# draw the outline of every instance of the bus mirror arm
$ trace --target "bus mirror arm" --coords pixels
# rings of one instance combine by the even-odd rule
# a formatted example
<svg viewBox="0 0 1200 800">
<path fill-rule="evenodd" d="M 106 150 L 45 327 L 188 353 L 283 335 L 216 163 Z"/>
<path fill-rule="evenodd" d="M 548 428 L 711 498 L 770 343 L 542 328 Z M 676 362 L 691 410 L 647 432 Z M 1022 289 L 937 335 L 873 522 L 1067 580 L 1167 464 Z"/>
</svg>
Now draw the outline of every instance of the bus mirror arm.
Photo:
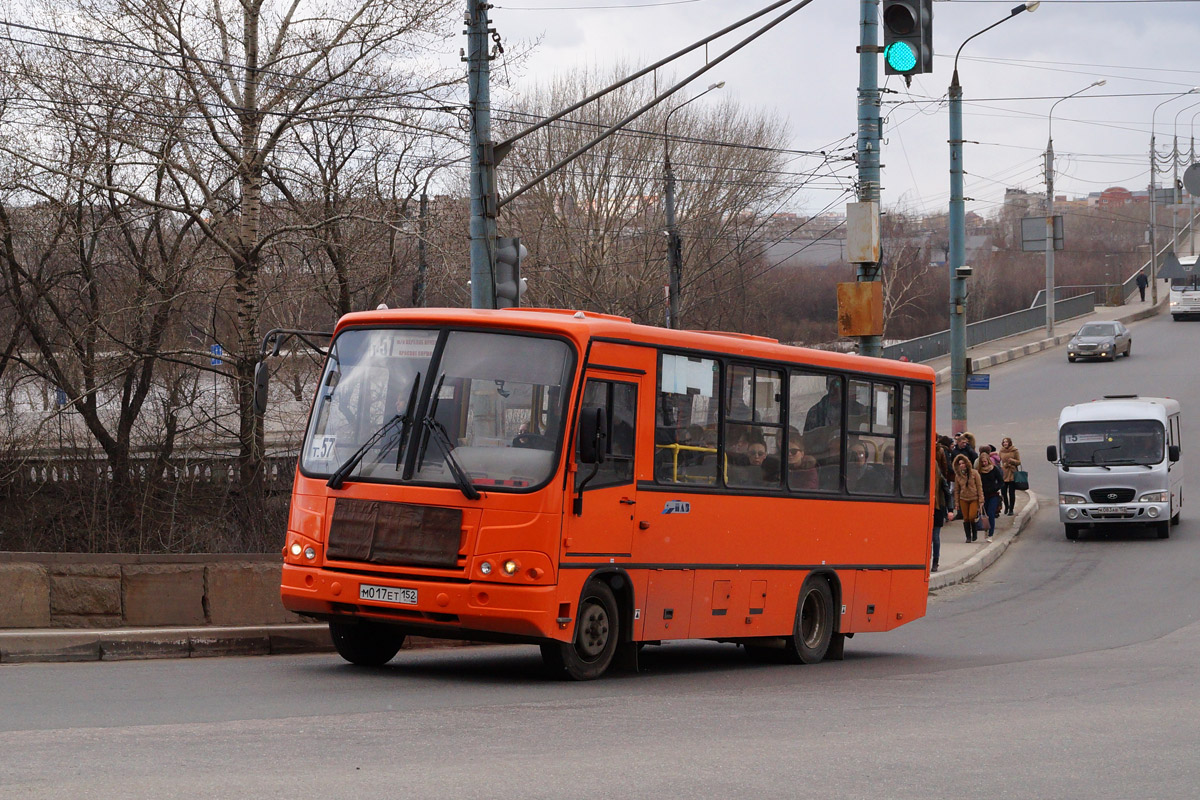
<svg viewBox="0 0 1200 800">
<path fill-rule="evenodd" d="M 579 464 L 592 464 L 592 470 L 576 489 L 572 512 L 579 517 L 582 513 L 583 502 L 582 494 L 585 487 L 596 475 L 605 457 L 606 448 L 605 443 L 607 428 L 607 417 L 605 408 L 600 406 L 590 406 L 582 409 L 580 415 L 577 457 Z"/>
<path fill-rule="evenodd" d="M 586 486 L 597 474 L 600 466 L 598 462 L 592 464 L 592 468 L 590 472 L 580 483 L 576 489 L 572 510 L 575 516 L 581 516 L 583 508 L 583 492 Z"/>
</svg>

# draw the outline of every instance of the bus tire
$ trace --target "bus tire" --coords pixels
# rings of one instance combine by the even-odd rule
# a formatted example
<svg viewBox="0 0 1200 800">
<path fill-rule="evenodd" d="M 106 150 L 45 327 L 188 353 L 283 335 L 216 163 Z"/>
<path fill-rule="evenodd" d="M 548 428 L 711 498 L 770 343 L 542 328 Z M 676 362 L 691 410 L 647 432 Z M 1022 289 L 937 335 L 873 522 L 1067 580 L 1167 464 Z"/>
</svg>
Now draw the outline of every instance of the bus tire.
<svg viewBox="0 0 1200 800">
<path fill-rule="evenodd" d="M 1073 541 L 1078 538 L 1080 526 L 1075 524 L 1067 523 L 1065 525 L 1065 535 L 1067 539 Z"/>
<path fill-rule="evenodd" d="M 1157 533 L 1157 537 L 1160 539 L 1167 539 L 1170 535 L 1170 525 L 1169 521 L 1161 521 L 1163 522 L 1153 523 Z"/>
<path fill-rule="evenodd" d="M 823 577 L 809 576 L 802 586 L 798 598 L 793 633 L 786 641 L 786 657 L 789 663 L 809 664 L 818 663 L 824 659 L 829 650 L 834 632 L 833 595 L 828 583 Z"/>
<path fill-rule="evenodd" d="M 593 580 L 588 583 L 581 596 L 573 640 L 569 642 L 548 642 L 540 645 L 544 662 L 551 671 L 562 677 L 580 681 L 600 678 L 612 663 L 620 638 L 619 609 L 614 595 L 606 584 Z"/>
<path fill-rule="evenodd" d="M 336 650 L 343 659 L 358 666 L 382 666 L 391 660 L 398 652 L 405 640 L 405 634 L 387 626 L 366 622 L 351 623 L 330 621 L 329 625 L 331 638 Z"/>
</svg>

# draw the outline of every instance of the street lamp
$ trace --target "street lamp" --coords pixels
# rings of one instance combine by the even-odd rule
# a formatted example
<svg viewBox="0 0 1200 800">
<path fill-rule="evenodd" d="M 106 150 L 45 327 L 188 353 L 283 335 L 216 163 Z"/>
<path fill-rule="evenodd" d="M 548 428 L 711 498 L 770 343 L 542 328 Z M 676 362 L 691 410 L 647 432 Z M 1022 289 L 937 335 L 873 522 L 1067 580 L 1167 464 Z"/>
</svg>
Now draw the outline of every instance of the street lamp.
<svg viewBox="0 0 1200 800">
<path fill-rule="evenodd" d="M 1155 133 L 1155 119 L 1158 109 L 1164 105 L 1186 95 L 1200 92 L 1200 87 L 1194 87 L 1186 91 L 1179 93 L 1161 102 L 1153 109 L 1152 116 L 1150 146 L 1150 180 L 1149 191 L 1150 213 L 1151 250 L 1150 267 L 1151 301 L 1152 306 L 1157 306 L 1158 299 L 1157 274 L 1157 261 L 1158 257 L 1156 219 L 1156 191 L 1155 182 L 1156 168 Z"/>
<path fill-rule="evenodd" d="M 667 326 L 674 329 L 680 329 L 681 261 L 681 242 L 676 223 L 674 201 L 674 188 L 675 180 L 670 159 L 670 140 L 668 132 L 670 118 L 677 111 L 708 93 L 725 86 L 725 82 L 721 81 L 710 85 L 703 91 L 667 112 L 663 127 L 664 151 L 665 209 L 668 241 L 667 253 L 669 274 L 668 295 L 668 311 Z"/>
<path fill-rule="evenodd" d="M 1200 104 L 1197 102 L 1183 108 L 1175 115 L 1173 130 L 1172 161 L 1173 165 L 1172 214 L 1172 248 L 1173 252 L 1178 246 L 1178 220 L 1178 205 L 1183 200 L 1175 195 L 1180 186 L 1179 173 L 1179 163 L 1181 159 L 1181 154 L 1178 143 L 1178 122 L 1180 114 Z"/>
<path fill-rule="evenodd" d="M 966 377 L 965 282 L 967 273 L 960 270 L 965 260 L 965 214 L 963 194 L 962 131 L 962 90 L 959 80 L 957 62 L 963 48 L 971 40 L 1025 11 L 1034 11 L 1041 3 L 1031 2 L 1013 7 L 1008 16 L 968 37 L 956 51 L 952 79 L 949 89 L 949 125 L 951 189 L 949 212 L 950 337 L 951 363 L 951 407 L 952 429 L 954 433 L 965 431 L 967 426 Z"/>
<path fill-rule="evenodd" d="M 1092 88 L 1104 86 L 1107 81 L 1099 80 L 1071 94 L 1057 100 L 1052 104 L 1048 117 L 1048 137 L 1045 168 L 1046 172 L 1046 240 L 1045 244 L 1046 284 L 1045 294 L 1046 298 L 1046 333 L 1048 337 L 1054 335 L 1055 307 L 1056 297 L 1054 275 L 1054 216 L 1053 212 L 1054 194 L 1054 156 L 1052 140 L 1052 120 L 1054 109 L 1059 103 L 1079 95 Z"/>
</svg>

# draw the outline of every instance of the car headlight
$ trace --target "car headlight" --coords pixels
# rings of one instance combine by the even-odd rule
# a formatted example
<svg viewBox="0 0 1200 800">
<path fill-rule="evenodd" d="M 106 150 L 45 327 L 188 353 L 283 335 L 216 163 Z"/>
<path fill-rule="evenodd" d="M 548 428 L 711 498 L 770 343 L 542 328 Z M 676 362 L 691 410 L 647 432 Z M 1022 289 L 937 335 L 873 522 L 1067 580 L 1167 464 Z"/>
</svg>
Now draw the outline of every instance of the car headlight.
<svg viewBox="0 0 1200 800">
<path fill-rule="evenodd" d="M 1079 504 L 1083 504 L 1088 501 L 1082 496 L 1070 494 L 1059 494 L 1059 503 L 1064 505 Z"/>
<path fill-rule="evenodd" d="M 1169 492 L 1165 491 L 1158 491 L 1156 492 L 1150 492 L 1142 494 L 1140 498 L 1140 502 L 1168 502 L 1169 498 Z"/>
</svg>

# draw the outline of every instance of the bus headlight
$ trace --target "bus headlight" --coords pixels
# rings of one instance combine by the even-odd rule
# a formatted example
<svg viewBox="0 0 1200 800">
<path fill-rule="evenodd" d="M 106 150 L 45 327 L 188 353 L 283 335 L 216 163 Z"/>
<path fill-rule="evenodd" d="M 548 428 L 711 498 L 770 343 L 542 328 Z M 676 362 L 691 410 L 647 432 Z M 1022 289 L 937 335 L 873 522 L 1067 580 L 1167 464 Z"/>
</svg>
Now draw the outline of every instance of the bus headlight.
<svg viewBox="0 0 1200 800">
<path fill-rule="evenodd" d="M 301 554 L 303 549 L 300 543 L 295 541 L 291 544 L 290 549 L 291 555 L 298 558 Z"/>
<path fill-rule="evenodd" d="M 519 568 L 519 563 L 512 559 L 504 561 L 502 568 L 504 573 L 510 576 L 515 574 Z"/>
<path fill-rule="evenodd" d="M 307 546 L 309 547 L 304 548 L 304 556 L 307 560 L 311 561 L 315 559 L 316 553 L 315 549 L 311 546 Z"/>
<path fill-rule="evenodd" d="M 1082 504 L 1086 503 L 1088 501 L 1083 497 L 1078 495 L 1068 494 L 1059 494 L 1059 503 L 1063 505 Z"/>
<path fill-rule="evenodd" d="M 1144 493 L 1140 498 L 1140 502 L 1151 502 L 1156 503 L 1163 502 L 1167 502 L 1169 498 L 1169 493 L 1165 491 Z"/>
<path fill-rule="evenodd" d="M 485 575 L 491 574 L 493 568 L 491 563 L 488 561 L 484 561 L 480 563 L 480 572 Z"/>
</svg>

